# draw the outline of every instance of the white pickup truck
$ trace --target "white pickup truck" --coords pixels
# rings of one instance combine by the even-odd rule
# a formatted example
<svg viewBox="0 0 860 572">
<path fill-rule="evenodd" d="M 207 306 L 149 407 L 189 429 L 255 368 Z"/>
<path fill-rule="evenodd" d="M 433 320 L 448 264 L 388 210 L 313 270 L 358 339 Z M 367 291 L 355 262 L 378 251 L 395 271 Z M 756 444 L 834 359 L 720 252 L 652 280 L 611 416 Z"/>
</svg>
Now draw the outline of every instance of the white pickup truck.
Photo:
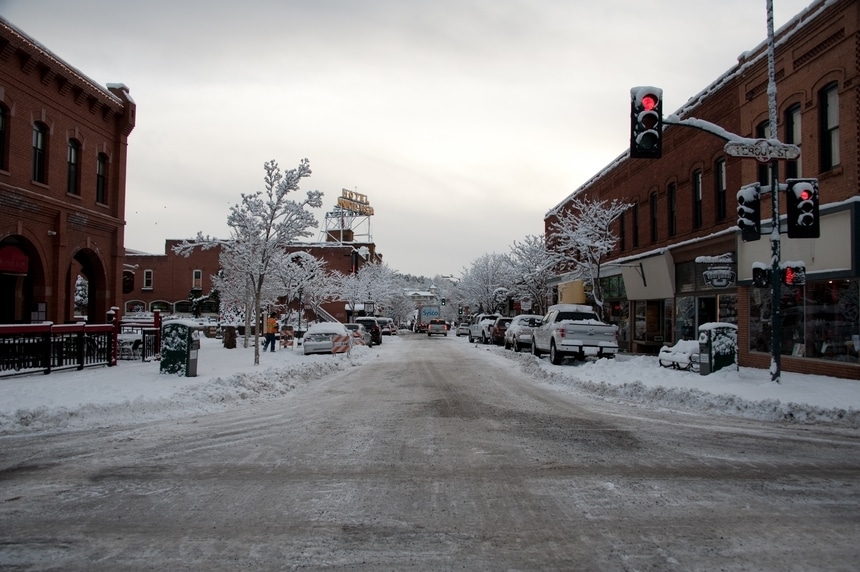
<svg viewBox="0 0 860 572">
<path fill-rule="evenodd" d="M 540 325 L 532 330 L 532 353 L 539 358 L 544 353 L 549 353 L 551 362 L 556 365 L 560 365 L 564 357 L 572 356 L 583 361 L 586 356 L 591 356 L 613 358 L 618 351 L 617 326 L 605 323 L 600 320 L 590 306 L 575 304 L 560 304 L 550 306 Z"/>
<path fill-rule="evenodd" d="M 489 343 L 491 339 L 491 334 L 489 329 L 500 315 L 498 314 L 477 314 L 471 324 L 469 330 L 468 341 L 471 343 L 479 340 L 485 344 Z"/>
</svg>

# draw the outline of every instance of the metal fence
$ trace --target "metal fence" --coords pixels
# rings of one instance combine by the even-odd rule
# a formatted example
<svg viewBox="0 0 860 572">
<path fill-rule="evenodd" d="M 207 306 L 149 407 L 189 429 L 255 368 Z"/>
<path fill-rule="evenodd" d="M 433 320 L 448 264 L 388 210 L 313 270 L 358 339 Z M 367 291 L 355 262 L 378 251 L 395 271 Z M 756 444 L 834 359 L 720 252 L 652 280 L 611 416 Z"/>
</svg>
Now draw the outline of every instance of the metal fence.
<svg viewBox="0 0 860 572">
<path fill-rule="evenodd" d="M 56 325 L 49 323 L 42 324 L 10 325 L 0 325 L 0 377 L 29 374 L 41 372 L 47 374 L 54 370 L 71 369 L 82 369 L 86 367 L 110 365 L 114 364 L 115 346 L 114 325 L 110 324 L 78 324 Z"/>
</svg>

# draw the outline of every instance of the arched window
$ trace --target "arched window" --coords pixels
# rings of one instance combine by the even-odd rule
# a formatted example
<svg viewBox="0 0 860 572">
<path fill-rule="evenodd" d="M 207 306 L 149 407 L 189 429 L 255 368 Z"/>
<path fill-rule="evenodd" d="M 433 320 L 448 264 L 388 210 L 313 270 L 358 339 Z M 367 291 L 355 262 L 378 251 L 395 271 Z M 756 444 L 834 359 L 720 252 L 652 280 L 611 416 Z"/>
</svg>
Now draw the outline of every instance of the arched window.
<svg viewBox="0 0 860 572">
<path fill-rule="evenodd" d="M 820 171 L 827 171 L 840 164 L 839 110 L 839 106 L 837 84 L 832 83 L 819 92 L 820 134 L 819 138 L 820 144 Z"/>
<path fill-rule="evenodd" d="M 702 179 L 702 173 L 700 170 L 696 170 L 693 174 L 692 181 L 692 199 L 693 211 L 692 216 L 694 229 L 702 228 L 703 222 Z"/>
<path fill-rule="evenodd" d="M 658 197 L 656 192 L 653 192 L 650 197 L 650 226 L 651 242 L 657 242 L 658 238 Z"/>
<path fill-rule="evenodd" d="M 0 104 L 0 170 L 8 171 L 8 149 L 9 127 L 9 114 L 7 109 L 4 105 Z"/>
<path fill-rule="evenodd" d="M 68 144 L 67 167 L 67 194 L 80 195 L 80 173 L 79 166 L 81 145 L 76 139 L 69 139 Z"/>
<path fill-rule="evenodd" d="M 96 202 L 102 204 L 107 204 L 107 192 L 108 170 L 108 159 L 107 155 L 99 152 L 97 160 L 96 183 Z"/>
<path fill-rule="evenodd" d="M 725 158 L 719 158 L 715 163 L 714 169 L 715 181 L 715 204 L 716 220 L 721 221 L 725 219 L 727 215 L 727 185 L 726 162 Z"/>
<path fill-rule="evenodd" d="M 786 111 L 784 124 L 785 128 L 785 143 L 792 144 L 801 147 L 802 140 L 801 119 L 801 104 L 795 104 Z M 786 178 L 797 178 L 802 177 L 801 155 L 801 159 L 786 161 Z"/>
<path fill-rule="evenodd" d="M 677 200 L 676 187 L 675 183 L 670 183 L 667 188 L 667 223 L 668 236 L 673 237 L 677 234 Z"/>
<path fill-rule="evenodd" d="M 47 161 L 48 131 L 47 126 L 42 123 L 38 122 L 34 124 L 32 150 L 32 181 L 47 184 Z"/>
</svg>

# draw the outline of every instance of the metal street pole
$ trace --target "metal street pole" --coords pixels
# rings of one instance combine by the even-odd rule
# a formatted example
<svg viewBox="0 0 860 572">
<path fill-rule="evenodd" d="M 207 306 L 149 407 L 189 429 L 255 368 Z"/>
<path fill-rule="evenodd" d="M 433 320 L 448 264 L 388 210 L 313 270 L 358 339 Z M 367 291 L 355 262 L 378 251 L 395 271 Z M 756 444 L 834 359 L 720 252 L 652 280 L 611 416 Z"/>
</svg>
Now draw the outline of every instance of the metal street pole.
<svg viewBox="0 0 860 572">
<path fill-rule="evenodd" d="M 779 208 L 779 168 L 777 159 L 770 162 L 771 172 L 772 223 L 771 240 L 771 347 L 771 381 L 779 383 L 781 374 L 781 350 L 782 328 L 781 303 L 781 274 L 780 270 L 781 250 Z M 778 140 L 777 125 L 778 117 L 776 93 L 774 32 L 773 25 L 773 0 L 767 0 L 768 61 L 769 127 L 771 140 Z"/>
</svg>

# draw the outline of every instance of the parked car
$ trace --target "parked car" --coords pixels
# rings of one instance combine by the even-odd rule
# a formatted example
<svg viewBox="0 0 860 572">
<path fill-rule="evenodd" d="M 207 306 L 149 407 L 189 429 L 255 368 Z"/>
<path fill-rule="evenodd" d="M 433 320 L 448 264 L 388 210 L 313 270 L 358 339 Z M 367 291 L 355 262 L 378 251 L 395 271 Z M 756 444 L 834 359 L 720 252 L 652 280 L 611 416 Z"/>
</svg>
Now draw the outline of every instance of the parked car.
<svg viewBox="0 0 860 572">
<path fill-rule="evenodd" d="M 364 317 L 356 317 L 353 322 L 361 324 L 369 331 L 373 343 L 378 345 L 382 343 L 382 338 L 381 327 L 376 317 L 369 316 Z"/>
<path fill-rule="evenodd" d="M 469 329 L 470 325 L 467 321 L 463 321 L 457 326 L 455 335 L 458 337 L 469 334 Z"/>
<path fill-rule="evenodd" d="M 369 347 L 373 345 L 373 343 L 370 332 L 369 333 L 363 324 L 355 323 L 347 323 L 343 325 L 353 334 L 354 340 L 356 342 Z"/>
<path fill-rule="evenodd" d="M 602 322 L 590 306 L 574 304 L 559 304 L 550 306 L 540 326 L 534 328 L 532 334 L 532 354 L 539 357 L 544 353 L 549 353 L 551 362 L 556 365 L 560 365 L 564 357 L 570 356 L 583 361 L 588 356 L 595 356 L 599 358 L 613 358 L 618 350 L 617 334 L 619 329 L 615 325 Z"/>
<path fill-rule="evenodd" d="M 431 319 L 427 326 L 427 333 L 428 337 L 434 335 L 443 335 L 447 337 L 448 328 L 446 322 L 441 319 Z"/>
<path fill-rule="evenodd" d="M 351 341 L 351 333 L 341 322 L 319 322 L 310 325 L 302 338 L 303 352 L 305 355 L 318 353 L 333 353 L 334 345 L 334 341 L 336 337 L 345 337 Z"/>
<path fill-rule="evenodd" d="M 542 316 L 533 314 L 522 314 L 513 318 L 506 331 L 503 342 L 505 349 L 511 348 L 516 352 L 518 352 L 525 347 L 531 347 L 532 333 L 533 329 L 541 324 Z"/>
<path fill-rule="evenodd" d="M 495 321 L 489 328 L 490 340 L 494 345 L 502 345 L 504 341 L 504 337 L 508 326 L 513 319 L 509 317 L 498 317 Z"/>
<path fill-rule="evenodd" d="M 491 326 L 500 315 L 498 314 L 478 314 L 471 323 L 469 333 L 469 343 L 479 340 L 483 343 L 489 343 L 490 337 L 489 327 Z"/>
<path fill-rule="evenodd" d="M 378 317 L 377 320 L 380 325 L 382 335 L 396 335 L 397 329 L 393 319 L 390 318 Z"/>
</svg>

